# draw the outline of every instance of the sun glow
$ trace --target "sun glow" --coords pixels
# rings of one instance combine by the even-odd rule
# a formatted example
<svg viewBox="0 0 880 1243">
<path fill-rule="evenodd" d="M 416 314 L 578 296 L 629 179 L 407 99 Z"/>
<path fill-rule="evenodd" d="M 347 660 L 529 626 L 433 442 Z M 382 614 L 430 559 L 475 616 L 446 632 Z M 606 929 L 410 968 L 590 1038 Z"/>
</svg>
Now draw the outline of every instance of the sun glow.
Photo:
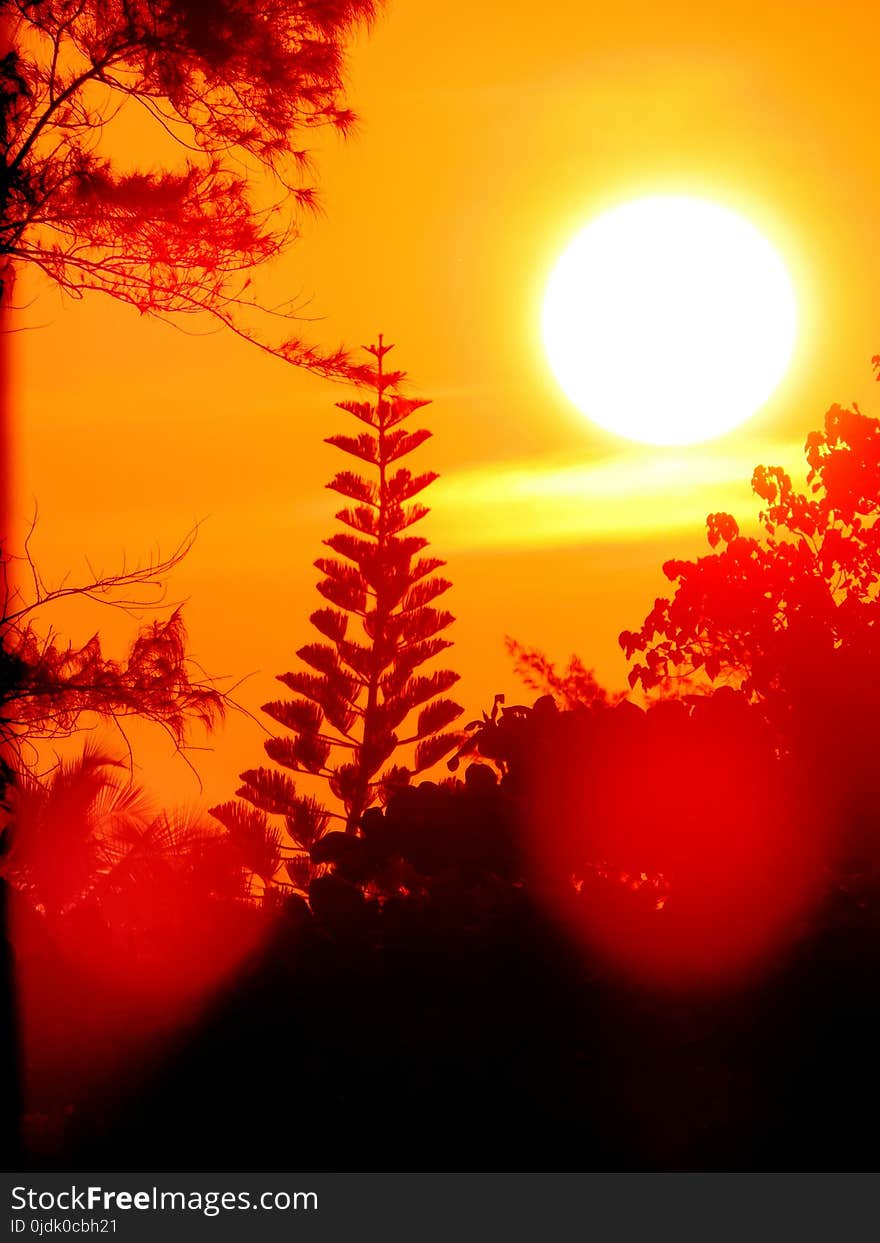
<svg viewBox="0 0 880 1243">
<path fill-rule="evenodd" d="M 796 297 L 790 277 L 778 253 L 754 226 L 730 210 L 705 200 L 681 196 L 657 196 L 630 202 L 597 218 L 578 234 L 559 259 L 547 284 L 542 313 L 543 342 L 550 365 L 563 391 L 593 422 L 625 438 L 656 444 L 685 444 L 708 440 L 731 429 L 756 412 L 777 388 L 791 362 L 797 331 Z"/>
</svg>

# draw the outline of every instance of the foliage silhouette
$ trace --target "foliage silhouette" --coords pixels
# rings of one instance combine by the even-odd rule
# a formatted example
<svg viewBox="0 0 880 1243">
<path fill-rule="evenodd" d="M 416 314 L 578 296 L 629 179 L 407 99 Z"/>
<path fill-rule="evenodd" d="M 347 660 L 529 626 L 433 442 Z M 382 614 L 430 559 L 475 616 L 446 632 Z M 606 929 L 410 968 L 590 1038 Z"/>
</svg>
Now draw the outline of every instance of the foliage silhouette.
<svg viewBox="0 0 880 1243">
<path fill-rule="evenodd" d="M 703 674 L 709 681 L 736 684 L 750 698 L 774 706 L 787 703 L 818 683 L 840 678 L 851 692 L 856 671 L 863 676 L 878 665 L 877 586 L 880 576 L 880 422 L 857 411 L 834 406 L 826 416 L 824 430 L 811 433 L 805 447 L 809 493 L 797 492 L 788 473 L 779 467 L 757 467 L 752 478 L 752 489 L 765 504 L 759 515 L 762 539 L 743 537 L 733 516 L 722 513 L 708 515 L 708 543 L 719 550 L 694 562 L 671 560 L 664 565 L 664 573 L 677 586 L 672 599 L 658 599 L 639 631 L 623 631 L 619 640 L 628 658 L 643 652 L 643 659 L 633 665 L 629 683 L 649 689 L 667 684 L 679 675 Z"/>
<path fill-rule="evenodd" d="M 90 571 L 84 582 L 46 585 L 25 541 L 24 556 L 14 557 L 0 546 L 0 815 L 0 1005 L 8 1043 L 19 1027 L 12 975 L 8 909 L 10 897 L 38 886 L 40 910 L 50 911 L 74 898 L 68 887 L 89 874 L 94 840 L 86 824 L 67 814 L 36 814 L 41 789 L 50 808 L 62 788 L 45 787 L 46 745 L 72 737 L 78 730 L 97 721 L 116 727 L 131 752 L 125 721 L 134 716 L 164 728 L 182 756 L 192 724 L 212 728 L 223 715 L 230 701 L 188 656 L 182 612 L 177 607 L 167 617 L 142 624 L 124 661 L 105 657 L 98 634 L 80 647 L 60 641 L 51 621 L 53 605 L 76 598 L 137 614 L 163 606 L 166 576 L 188 552 L 196 532 L 191 533 L 170 557 L 108 573 Z M 90 781 L 97 792 L 107 785 L 103 765 L 86 762 L 73 785 L 81 794 L 71 810 L 80 811 Z M 8 1078 L 17 1076 L 19 1049 L 6 1047 Z M 10 1157 L 17 1151 L 17 1138 L 0 1138 Z M 9 1082 L 4 1087 L 11 1102 L 21 1084 Z M 3 859 L 12 850 L 16 860 Z"/>
<path fill-rule="evenodd" d="M 760 970 L 798 935 L 799 921 L 822 891 L 825 857 L 821 822 L 814 813 L 797 766 L 778 750 L 773 729 L 743 695 L 725 687 L 689 702 L 663 701 L 642 709 L 629 701 L 560 713 L 549 700 L 488 728 L 493 736 L 477 744 L 506 769 L 505 786 L 515 794 L 528 876 L 550 894 L 565 926 L 582 942 L 636 979 L 675 988 L 717 987 L 734 976 Z"/>
<path fill-rule="evenodd" d="M 356 901 L 436 900 L 439 894 L 463 896 L 479 891 L 485 896 L 508 889 L 522 874 L 514 805 L 490 766 L 471 762 L 462 781 L 448 779 L 439 783 L 428 780 L 393 791 L 384 807 L 370 807 L 362 817 L 362 836 L 345 838 L 325 853 L 317 852 L 317 858 L 333 866 L 312 884 L 312 896 L 318 898 L 317 912 L 332 921 L 333 903 L 338 903 L 340 912 L 357 909 Z M 365 897 L 356 900 L 351 893 L 358 888 Z"/>
<path fill-rule="evenodd" d="M 809 917 L 793 879 L 803 856 L 797 769 L 778 751 L 764 714 L 742 694 L 723 688 L 694 702 L 559 708 L 548 698 L 486 715 L 466 778 L 404 786 L 363 816 L 363 831 L 313 884 L 310 903 L 292 895 L 281 909 L 272 940 L 173 1064 L 126 1108 L 122 1124 L 79 1155 L 84 1169 L 108 1158 L 136 1164 L 160 1135 L 175 1167 L 196 1149 L 213 1168 L 263 1168 L 272 1158 L 303 1167 L 439 1168 L 508 1168 L 694 1169 L 847 1168 L 854 1154 L 877 1152 L 871 1121 L 880 1091 L 874 1048 L 878 1017 L 875 978 L 880 902 L 841 893 L 832 882 Z M 751 980 L 716 979 L 704 990 L 658 988 L 649 970 L 684 952 L 693 966 L 760 944 L 764 932 L 764 973 Z M 265 1047 L 281 1048 L 297 1073 L 298 1106 L 309 1120 L 308 1132 L 290 1127 L 271 1089 L 279 1071 Z M 853 1113 L 852 1093 L 870 1104 Z"/>
<path fill-rule="evenodd" d="M 356 835 L 366 810 L 417 774 L 430 768 L 456 745 L 460 736 L 449 728 L 462 709 L 445 695 L 459 676 L 447 669 L 421 674 L 416 671 L 451 645 L 442 634 L 454 617 L 433 604 L 452 584 L 436 573 L 444 563 L 437 558 L 421 556 L 429 541 L 408 531 L 430 512 L 417 498 L 437 476 L 432 472 L 415 473 L 398 463 L 430 438 L 429 430 L 406 431 L 403 424 L 427 402 L 402 396 L 397 390 L 403 373 L 384 371 L 384 359 L 390 349 L 379 336 L 378 344 L 367 348 L 377 364 L 373 380 L 375 400 L 337 403 L 372 431 L 356 436 L 334 435 L 326 442 L 370 466 L 372 478 L 346 470 L 336 474 L 327 486 L 355 504 L 335 515 L 350 530 L 336 533 L 324 542 L 337 556 L 320 558 L 314 563 L 322 575 L 317 588 L 331 606 L 313 612 L 310 621 L 327 642 L 308 643 L 296 653 L 305 668 L 278 677 L 298 698 L 268 702 L 262 709 L 293 736 L 267 739 L 264 750 L 279 768 L 259 768 L 242 773 L 238 800 L 214 807 L 213 813 L 254 858 L 253 872 L 269 885 L 281 861 L 283 833 L 269 818 L 282 817 L 283 832 L 295 845 L 284 862 L 292 886 L 304 891 L 315 869 L 353 851 L 343 834 L 327 831 L 332 818 L 343 822 L 345 834 Z M 325 783 L 341 810 L 336 812 L 297 785 L 286 772 Z"/>
<path fill-rule="evenodd" d="M 572 654 L 566 667 L 561 671 L 538 649 L 526 647 L 508 636 L 505 641 L 508 652 L 513 659 L 515 671 L 525 686 L 541 695 L 551 695 L 556 703 L 563 708 L 619 702 L 623 694 L 612 694 L 600 685 L 593 670 L 587 668 L 579 656 Z"/>
<path fill-rule="evenodd" d="M 78 758 L 61 761 L 47 778 L 21 772 L 9 794 L 10 820 L 3 833 L 0 875 L 9 892 L 18 979 L 19 1020 L 25 1029 L 25 1133 L 31 1150 L 61 1151 L 74 1107 L 94 1107 L 125 1072 L 124 1061 L 148 1058 L 168 1042 L 183 1013 L 192 1012 L 245 955 L 263 930 L 260 916 L 248 900 L 244 868 L 230 838 L 206 815 L 159 811 L 142 790 L 131 782 L 125 763 L 95 746 L 87 746 Z M 58 1037 L 60 1015 L 63 1019 L 63 1040 Z"/>
<path fill-rule="evenodd" d="M 321 880 L 316 915 L 332 926 L 368 921 L 374 904 L 455 902 L 463 912 L 478 898 L 482 907 L 504 905 L 514 888 L 541 895 L 565 927 L 591 951 L 641 979 L 683 988 L 699 987 L 760 966 L 793 936 L 796 921 L 822 889 L 822 838 L 790 759 L 780 754 L 767 721 L 742 694 L 723 688 L 691 702 L 660 702 L 645 709 L 601 697 L 572 709 L 560 708 L 546 695 L 529 707 L 496 705 L 473 726 L 454 763 L 470 758 L 463 781 L 424 782 L 395 791 L 384 808 L 371 808 L 362 816 L 362 836 L 321 858 L 333 867 Z"/>
<path fill-rule="evenodd" d="M 0 658 L 0 730 L 7 781 L 14 772 L 36 771 L 44 744 L 73 735 L 87 716 L 114 724 L 124 734 L 124 719 L 135 716 L 154 723 L 167 731 L 178 749 L 183 747 L 192 723 L 211 729 L 224 714 L 228 700 L 188 657 L 182 611 L 178 606 L 167 617 L 142 624 L 123 662 L 105 657 L 98 634 L 80 647 L 61 642 L 50 623 L 52 607 L 64 599 L 77 598 L 135 613 L 162 607 L 166 575 L 187 555 L 194 538 L 194 532 L 168 557 L 110 573 L 93 573 L 82 583 L 63 582 L 59 587 L 47 587 L 27 548 L 23 558 L 0 557 L 0 579 L 3 591 Z M 12 581 L 17 561 L 25 567 Z"/>
<path fill-rule="evenodd" d="M 853 1168 L 876 1164 L 878 1002 L 875 980 L 880 934 L 880 873 L 841 866 L 831 829 L 860 820 L 875 837 L 877 792 L 870 765 L 874 714 L 873 634 L 876 425 L 853 411 L 808 440 L 813 498 L 800 497 L 779 471 L 755 472 L 765 503 L 764 540 L 743 540 L 729 518 L 709 519 L 716 552 L 698 563 L 679 562 L 679 595 L 656 611 L 661 633 L 633 637 L 662 644 L 673 621 L 703 680 L 675 698 L 678 649 L 668 648 L 666 667 L 646 659 L 648 689 L 671 694 L 642 708 L 605 693 L 580 661 L 561 673 L 537 653 L 513 647 L 543 694 L 532 706 L 504 704 L 502 697 L 467 730 L 448 766 L 465 777 L 395 784 L 358 815 L 357 832 L 316 834 L 309 844 L 310 892 L 279 897 L 272 936 L 174 1062 L 125 1108 L 117 1128 L 95 1115 L 76 1156 L 83 1168 L 144 1165 L 160 1140 L 170 1166 L 184 1168 L 193 1150 L 212 1168 L 272 1165 L 363 1168 L 365 1152 L 382 1168 L 486 1168 L 486 1152 L 498 1168 L 699 1169 Z M 311 708 L 341 707 L 331 692 L 351 617 L 364 614 L 359 560 L 332 575 L 321 566 L 338 621 L 316 672 L 292 735 L 307 734 Z M 277 1103 L 278 1063 L 265 1048 L 284 1048 L 308 1130 L 293 1128 Z M 285 851 L 267 835 L 271 808 L 252 835 L 270 883 Z M 829 633 L 810 649 L 814 576 L 836 605 L 816 614 Z M 723 652 L 712 686 L 703 646 L 710 638 Z M 845 727 L 828 709 L 834 703 L 852 714 Z M 360 478 L 344 494 L 365 505 Z M 229 838 L 247 858 L 247 833 Z M 803 659 L 810 685 L 792 676 Z M 854 676 L 835 680 L 850 657 Z"/>
<path fill-rule="evenodd" d="M 168 908 L 170 879 L 173 874 L 185 877 L 184 883 L 218 897 L 245 898 L 244 875 L 241 862 L 228 839 L 211 821 L 157 812 L 142 789 L 128 779 L 121 761 L 94 746 L 88 746 L 76 760 L 60 762 L 47 780 L 24 773 L 16 782 L 11 795 L 11 822 L 5 834 L 3 873 L 19 894 L 51 920 L 88 905 L 108 914 L 112 906 L 123 930 L 133 933 L 141 913 L 130 897 L 139 887 Z"/>
<path fill-rule="evenodd" d="M 323 124 L 345 133 L 355 119 L 343 100 L 344 46 L 353 29 L 375 16 L 375 0 L 317 0 L 304 6 L 291 0 L 134 0 L 2 0 L 0 18 L 7 26 L 7 49 L 0 62 L 0 143 L 4 160 L 0 190 L 0 274 L 7 291 L 16 264 L 33 264 L 73 297 L 95 289 L 157 316 L 205 311 L 242 336 L 284 360 L 326 374 L 347 368 L 344 353 L 323 353 L 294 336 L 281 343 L 256 332 L 246 312 L 256 307 L 248 292 L 248 272 L 296 236 L 297 214 L 314 206 L 315 191 L 304 178 L 310 164 L 302 134 Z M 139 111 L 172 152 L 171 166 L 128 168 L 112 151 L 106 129 L 119 111 Z M 257 173 L 273 175 L 280 201 L 272 207 L 260 206 L 255 191 Z"/>
<path fill-rule="evenodd" d="M 368 1150 L 380 1167 L 483 1166 L 487 1150 L 500 1167 L 566 1169 L 575 1162 L 608 1169 L 845 1168 L 876 1143 L 837 1089 L 873 1104 L 880 1099 L 874 1044 L 878 1014 L 874 984 L 880 891 L 846 884 L 811 847 L 822 811 L 813 798 L 812 776 L 781 749 L 761 703 L 723 686 L 713 693 L 639 707 L 602 700 L 563 709 L 546 695 L 530 706 L 496 704 L 470 732 L 465 777 L 402 786 L 362 815 L 360 835 L 336 834 L 305 901 L 295 894 L 279 906 L 272 938 L 173 1062 L 123 1106 L 117 1125 L 78 1098 L 79 1137 L 65 1165 L 141 1164 L 161 1135 L 173 1169 L 197 1149 L 213 1168 L 263 1168 L 272 1160 L 318 1168 L 361 1166 Z M 278 1072 L 267 1043 L 298 1068 L 298 1106 L 309 1119 L 308 1135 L 288 1127 L 271 1089 Z"/>
<path fill-rule="evenodd" d="M 678 677 L 739 687 L 773 725 L 778 745 L 814 778 L 813 797 L 841 855 L 835 865 L 850 873 L 880 870 L 880 851 L 871 810 L 880 794 L 873 744 L 880 700 L 880 421 L 835 405 L 827 412 L 823 430 L 811 432 L 806 441 L 807 492 L 799 491 L 781 467 L 757 467 L 751 485 L 763 503 L 760 538 L 744 538 L 730 514 L 711 514 L 707 522 L 709 543 L 718 550 L 693 562 L 672 560 L 663 569 L 676 586 L 671 599 L 658 599 L 639 631 L 621 633 L 620 643 L 629 658 L 638 653 L 629 681 L 645 688 L 674 688 Z M 836 774 L 834 781 L 815 781 L 821 772 Z"/>
</svg>

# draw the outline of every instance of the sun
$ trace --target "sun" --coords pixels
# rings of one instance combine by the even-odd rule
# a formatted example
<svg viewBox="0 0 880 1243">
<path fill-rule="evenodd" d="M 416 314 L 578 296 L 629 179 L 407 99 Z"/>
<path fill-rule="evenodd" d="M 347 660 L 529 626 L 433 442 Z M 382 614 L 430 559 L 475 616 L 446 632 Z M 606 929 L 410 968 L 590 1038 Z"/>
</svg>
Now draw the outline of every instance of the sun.
<svg viewBox="0 0 880 1243">
<path fill-rule="evenodd" d="M 797 333 L 796 293 L 784 263 L 769 241 L 749 221 L 717 203 L 693 197 L 665 195 L 631 201 L 596 218 L 577 235 L 555 264 L 546 289 L 542 315 L 543 341 L 549 363 L 561 388 L 582 412 L 605 429 L 626 438 L 654 444 L 682 445 L 711 439 L 735 427 L 756 412 L 778 387 L 791 361 Z"/>
</svg>

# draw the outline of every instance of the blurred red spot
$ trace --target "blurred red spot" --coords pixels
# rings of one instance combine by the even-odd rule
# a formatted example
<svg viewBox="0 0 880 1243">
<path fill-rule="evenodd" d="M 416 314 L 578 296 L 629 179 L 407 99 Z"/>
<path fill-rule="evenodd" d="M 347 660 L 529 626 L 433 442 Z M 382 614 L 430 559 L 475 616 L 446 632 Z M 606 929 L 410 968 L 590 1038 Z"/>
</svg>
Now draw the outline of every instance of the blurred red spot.
<svg viewBox="0 0 880 1243">
<path fill-rule="evenodd" d="M 761 970 L 783 949 L 818 891 L 824 852 L 818 817 L 799 793 L 791 766 L 777 754 L 772 737 L 758 714 L 733 692 L 720 692 L 689 709 L 680 703 L 661 703 L 645 713 L 630 704 L 584 717 L 578 728 L 549 739 L 543 754 L 536 755 L 527 797 L 527 841 L 532 864 L 560 917 L 586 948 L 638 981 L 673 987 L 710 986 Z"/>
</svg>

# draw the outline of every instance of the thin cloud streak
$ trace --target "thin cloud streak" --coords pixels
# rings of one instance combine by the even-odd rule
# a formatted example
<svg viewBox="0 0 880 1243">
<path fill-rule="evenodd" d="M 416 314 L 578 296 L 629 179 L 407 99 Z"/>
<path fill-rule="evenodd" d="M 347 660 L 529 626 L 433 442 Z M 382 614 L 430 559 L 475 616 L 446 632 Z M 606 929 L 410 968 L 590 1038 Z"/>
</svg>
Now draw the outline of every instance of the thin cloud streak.
<svg viewBox="0 0 880 1243">
<path fill-rule="evenodd" d="M 802 456 L 801 442 L 775 442 L 730 450 L 705 445 L 673 450 L 647 449 L 584 464 L 520 463 L 461 471 L 441 477 L 432 491 L 433 542 L 442 547 L 459 550 L 520 548 L 600 541 L 636 540 L 665 533 L 701 529 L 708 513 L 730 506 L 744 522 L 753 516 L 755 503 L 749 486 L 753 470 L 758 463 L 794 466 Z"/>
</svg>

